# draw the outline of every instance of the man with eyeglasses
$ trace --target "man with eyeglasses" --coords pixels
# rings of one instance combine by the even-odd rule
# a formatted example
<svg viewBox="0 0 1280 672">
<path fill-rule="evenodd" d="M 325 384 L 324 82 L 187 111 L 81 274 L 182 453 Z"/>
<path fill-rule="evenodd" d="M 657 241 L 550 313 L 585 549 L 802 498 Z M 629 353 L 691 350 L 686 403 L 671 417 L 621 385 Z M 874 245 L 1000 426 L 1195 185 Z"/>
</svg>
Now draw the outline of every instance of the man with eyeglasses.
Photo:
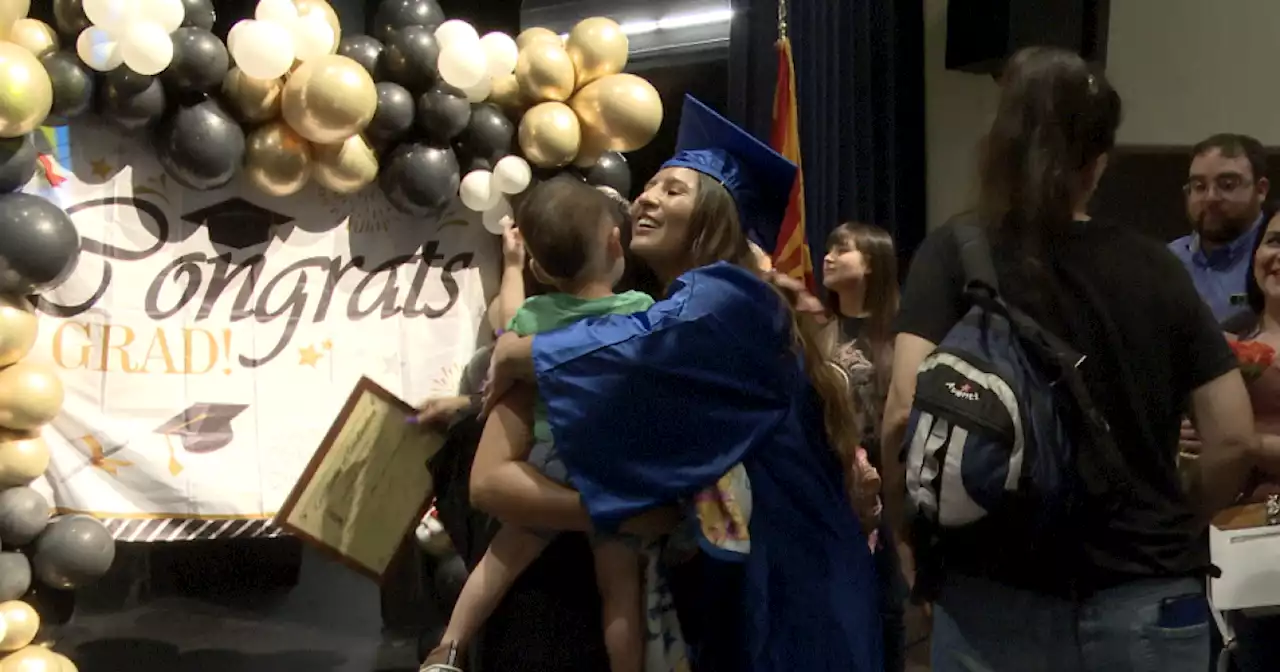
<svg viewBox="0 0 1280 672">
<path fill-rule="evenodd" d="M 1263 222 L 1263 205 L 1268 194 L 1269 182 L 1266 176 L 1266 153 L 1260 142 L 1252 137 L 1236 134 L 1218 134 L 1202 141 L 1194 147 L 1188 182 L 1184 187 L 1188 214 L 1194 233 L 1171 242 L 1169 248 L 1186 266 L 1198 291 L 1220 322 L 1246 308 L 1245 279 L 1256 234 Z"/>
</svg>

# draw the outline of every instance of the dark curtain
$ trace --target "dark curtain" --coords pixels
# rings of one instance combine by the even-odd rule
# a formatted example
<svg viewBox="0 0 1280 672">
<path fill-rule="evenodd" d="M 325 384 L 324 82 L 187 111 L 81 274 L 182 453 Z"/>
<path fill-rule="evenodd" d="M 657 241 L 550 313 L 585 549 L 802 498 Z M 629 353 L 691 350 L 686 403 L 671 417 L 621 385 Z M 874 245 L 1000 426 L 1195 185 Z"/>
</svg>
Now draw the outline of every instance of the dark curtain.
<svg viewBox="0 0 1280 672">
<path fill-rule="evenodd" d="M 901 258 L 907 260 L 926 234 L 923 4 L 918 0 L 790 0 L 788 22 L 796 72 L 802 158 L 806 188 L 806 232 L 819 275 L 827 234 L 843 221 L 855 220 L 877 224 L 893 232 Z M 735 15 L 731 38 L 729 115 L 759 137 L 768 137 L 776 78 L 777 0 L 733 0 Z"/>
</svg>

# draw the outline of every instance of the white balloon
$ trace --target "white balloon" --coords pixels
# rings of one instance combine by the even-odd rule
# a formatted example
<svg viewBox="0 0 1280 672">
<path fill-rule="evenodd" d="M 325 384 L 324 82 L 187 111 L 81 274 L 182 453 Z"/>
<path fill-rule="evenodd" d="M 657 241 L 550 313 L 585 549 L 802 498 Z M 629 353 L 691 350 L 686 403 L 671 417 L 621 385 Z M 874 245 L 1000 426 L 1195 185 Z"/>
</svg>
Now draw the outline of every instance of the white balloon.
<svg viewBox="0 0 1280 672">
<path fill-rule="evenodd" d="M 501 158 L 494 167 L 493 176 L 493 187 L 501 193 L 512 195 L 521 193 L 528 188 L 532 178 L 532 172 L 529 163 L 523 158 L 514 155 Z"/>
<path fill-rule="evenodd" d="M 249 77 L 257 79 L 274 79 L 282 76 L 289 71 L 295 59 L 295 53 L 292 35 L 288 29 L 273 22 L 246 19 L 235 24 L 229 32 L 228 38 L 229 50 L 236 65 Z"/>
<path fill-rule="evenodd" d="M 138 12 L 137 0 L 84 0 L 82 6 L 86 16 L 96 27 L 100 28 L 113 35 L 120 36 L 127 31 L 133 19 L 139 16 Z"/>
<path fill-rule="evenodd" d="M 438 60 L 438 71 L 442 79 L 448 84 L 460 89 L 467 90 L 480 84 L 481 79 L 488 77 L 488 66 L 483 51 L 477 43 L 471 45 L 457 44 L 442 50 Z"/>
<path fill-rule="evenodd" d="M 259 0 L 253 17 L 259 21 L 266 21 L 276 23 L 289 29 L 299 18 L 299 14 L 292 0 Z"/>
<path fill-rule="evenodd" d="M 509 35 L 499 32 L 492 32 L 485 35 L 480 41 L 487 60 L 490 76 L 499 77 L 514 73 L 519 53 L 517 43 Z"/>
<path fill-rule="evenodd" d="M 455 44 L 462 45 L 478 45 L 481 40 L 473 25 L 461 20 L 448 20 L 441 24 L 434 33 L 439 46 L 442 51 Z"/>
<path fill-rule="evenodd" d="M 492 173 L 484 170 L 476 170 L 469 173 L 462 179 L 459 190 L 459 194 L 463 204 L 472 211 L 484 212 L 496 206 L 502 197 L 501 192 L 492 188 Z"/>
<path fill-rule="evenodd" d="M 298 20 L 294 23 L 292 32 L 294 40 L 295 56 L 297 60 L 303 61 L 329 54 L 333 48 L 336 37 L 332 28 L 322 17 L 316 14 L 309 14 L 307 18 Z"/>
<path fill-rule="evenodd" d="M 120 43 L 102 28 L 94 26 L 82 31 L 76 40 L 76 48 L 77 54 L 84 63 L 96 71 L 105 72 L 115 69 L 123 63 L 123 56 Z"/>
<path fill-rule="evenodd" d="M 173 43 L 168 33 L 160 24 L 147 20 L 138 20 L 131 22 L 121 41 L 121 50 L 124 62 L 130 69 L 142 75 L 153 75 L 158 74 L 168 67 L 173 57 Z"/>
<path fill-rule="evenodd" d="M 137 4 L 136 15 L 159 24 L 169 33 L 176 31 L 181 25 L 185 17 L 185 6 L 181 0 L 134 0 Z"/>
<path fill-rule="evenodd" d="M 488 99 L 492 91 L 492 78 L 484 75 L 476 85 L 463 90 L 470 102 L 475 103 L 483 102 Z"/>
<path fill-rule="evenodd" d="M 500 198 L 497 205 L 485 211 L 482 215 L 482 224 L 487 231 L 494 235 L 502 235 L 503 233 L 506 219 L 513 217 L 513 209 L 509 201 L 505 198 Z"/>
</svg>

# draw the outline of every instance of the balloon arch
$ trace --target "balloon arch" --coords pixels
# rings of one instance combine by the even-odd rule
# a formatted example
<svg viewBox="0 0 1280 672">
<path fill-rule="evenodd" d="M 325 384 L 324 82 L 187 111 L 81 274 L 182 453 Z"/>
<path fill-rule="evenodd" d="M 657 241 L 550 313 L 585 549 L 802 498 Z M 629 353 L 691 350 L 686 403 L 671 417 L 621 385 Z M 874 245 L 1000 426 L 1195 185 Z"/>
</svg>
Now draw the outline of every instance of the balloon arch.
<svg viewBox="0 0 1280 672">
<path fill-rule="evenodd" d="M 631 180 L 623 153 L 639 149 L 653 140 L 663 119 L 662 101 L 650 82 L 624 71 L 629 53 L 628 39 L 617 22 L 598 16 L 581 21 L 564 38 L 545 28 L 531 28 L 514 37 L 495 31 L 482 36 L 467 22 L 446 19 L 436 0 L 382 0 L 365 35 L 342 35 L 337 15 L 325 0 L 259 0 L 253 15 L 235 23 L 224 42 L 211 32 L 216 18 L 213 0 L 35 0 L 53 3 L 55 27 L 28 16 L 31 0 L 0 0 L 0 657 L 0 669 L 74 671 L 75 664 L 47 648 L 51 627 L 70 618 L 73 590 L 103 576 L 114 560 L 114 541 L 100 522 L 88 516 L 50 517 L 50 503 L 29 486 L 48 468 L 49 452 L 39 432 L 60 411 L 64 392 L 54 369 L 26 358 L 36 340 L 36 315 L 28 298 L 58 285 L 74 270 L 81 244 L 68 214 L 41 196 L 22 193 L 44 163 L 46 179 L 56 179 L 32 138 L 41 126 L 62 126 L 89 114 L 150 141 L 165 172 L 185 188 L 204 191 L 226 186 L 241 174 L 268 198 L 295 194 L 311 182 L 343 195 L 377 185 L 395 209 L 420 218 L 438 216 L 455 198 L 479 213 L 486 229 L 499 234 L 511 200 L 534 180 L 565 172 L 626 194 Z"/>
</svg>

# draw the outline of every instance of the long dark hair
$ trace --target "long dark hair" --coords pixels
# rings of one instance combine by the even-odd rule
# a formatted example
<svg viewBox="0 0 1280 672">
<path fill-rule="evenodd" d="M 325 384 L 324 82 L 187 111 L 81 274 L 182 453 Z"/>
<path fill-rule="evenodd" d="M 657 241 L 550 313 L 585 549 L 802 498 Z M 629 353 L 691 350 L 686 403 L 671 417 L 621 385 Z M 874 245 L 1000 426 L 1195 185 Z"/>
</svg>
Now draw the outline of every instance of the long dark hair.
<svg viewBox="0 0 1280 672">
<path fill-rule="evenodd" d="M 869 317 L 863 333 L 873 345 L 882 345 L 893 340 L 891 324 L 898 311 L 899 303 L 898 264 L 896 249 L 892 236 L 884 229 L 874 225 L 855 222 L 840 224 L 828 237 L 825 245 L 828 252 L 837 247 L 852 248 L 861 253 L 869 270 L 867 278 L 864 299 L 864 308 Z M 832 291 L 827 293 L 825 303 L 829 314 L 839 315 L 839 295 Z"/>
<path fill-rule="evenodd" d="M 1113 149 L 1121 114 L 1121 99 L 1100 71 L 1095 71 L 1077 54 L 1058 48 L 1034 47 L 1021 50 L 1010 59 L 1001 82 L 1001 93 L 996 116 L 982 146 L 978 211 L 1000 239 L 1011 244 L 1014 252 L 1029 267 L 1042 271 L 1049 260 L 1047 233 L 1071 223 L 1077 199 L 1093 190 L 1094 171 L 1087 170 L 1096 159 Z"/>
<path fill-rule="evenodd" d="M 1261 327 L 1261 317 L 1265 309 L 1265 296 L 1257 281 L 1254 270 L 1254 263 L 1272 219 L 1280 216 L 1280 212 L 1275 205 L 1263 204 L 1263 220 L 1256 231 L 1249 258 L 1244 270 L 1245 276 L 1244 280 L 1248 310 L 1239 312 L 1225 320 L 1222 324 L 1223 330 L 1240 338 L 1250 338 L 1257 335 Z"/>
</svg>

